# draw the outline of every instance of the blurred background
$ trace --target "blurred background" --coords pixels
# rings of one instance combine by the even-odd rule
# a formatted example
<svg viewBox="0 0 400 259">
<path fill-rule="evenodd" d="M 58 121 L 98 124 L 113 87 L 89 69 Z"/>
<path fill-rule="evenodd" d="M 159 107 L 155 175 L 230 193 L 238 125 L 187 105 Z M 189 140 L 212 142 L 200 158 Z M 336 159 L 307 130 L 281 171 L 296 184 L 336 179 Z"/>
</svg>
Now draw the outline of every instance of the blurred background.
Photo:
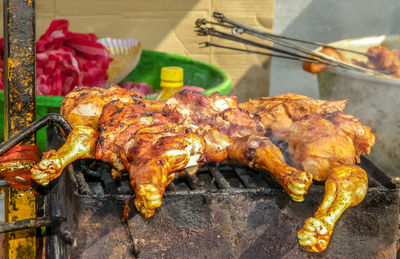
<svg viewBox="0 0 400 259">
<path fill-rule="evenodd" d="M 366 0 L 341 1 L 323 0 L 281 0 L 275 2 L 273 29 L 274 33 L 312 41 L 326 42 L 331 42 L 340 40 L 386 34 L 400 34 L 400 28 L 398 25 L 400 21 L 400 2 L 395 0 L 384 0 L 380 1 Z M 299 64 L 295 62 L 276 58 L 272 58 L 269 95 L 275 95 L 290 92 L 294 92 L 315 98 L 319 97 L 317 80 L 316 76 L 304 72 Z"/>
<path fill-rule="evenodd" d="M 212 12 L 218 10 L 234 18 L 268 31 L 272 31 L 274 10 L 274 1 L 270 0 L 231 1 L 223 0 L 216 1 L 210 0 L 187 0 L 183 1 L 165 0 L 142 1 L 138 0 L 115 0 L 111 1 L 97 0 L 87 0 L 83 1 L 71 0 L 41 0 L 36 2 L 37 15 L 36 19 L 37 27 L 36 35 L 39 37 L 45 32 L 52 20 L 57 19 L 66 19 L 70 21 L 69 31 L 85 33 L 92 32 L 100 38 L 106 37 L 121 38 L 133 38 L 140 41 L 143 49 L 153 50 L 183 55 L 194 59 L 211 63 L 225 70 L 230 76 L 236 89 L 233 93 L 244 98 L 268 94 L 269 68 L 269 59 L 265 57 L 209 48 L 199 48 L 199 42 L 206 41 L 204 37 L 196 36 L 194 29 L 196 19 L 201 18 L 211 19 Z"/>
<path fill-rule="evenodd" d="M 233 94 L 244 100 L 250 97 L 273 95 L 289 92 L 301 93 L 316 98 L 318 94 L 316 77 L 303 71 L 299 62 L 267 57 L 255 54 L 249 54 L 212 48 L 199 48 L 199 43 L 205 39 L 198 37 L 194 31 L 194 22 L 199 18 L 211 19 L 212 11 L 219 11 L 232 18 L 266 31 L 312 41 L 329 42 L 343 39 L 361 37 L 379 34 L 400 34 L 399 22 L 400 4 L 398 0 L 384 0 L 380 1 L 368 0 L 339 1 L 327 0 L 237 0 L 233 1 L 221 0 L 187 0 L 183 1 L 165 0 L 142 1 L 138 0 L 117 0 L 111 1 L 87 0 L 83 1 L 43 0 L 36 1 L 37 17 L 37 37 L 43 34 L 53 19 L 67 19 L 70 23 L 69 31 L 86 33 L 93 32 L 99 37 L 132 38 L 139 40 L 142 44 L 142 48 L 176 54 L 211 63 L 225 70 L 232 79 Z"/>
<path fill-rule="evenodd" d="M 275 58 L 271 61 L 268 57 L 252 54 L 241 53 L 211 48 L 199 48 L 199 43 L 205 39 L 197 36 L 194 31 L 194 21 L 199 18 L 211 19 L 212 11 L 222 12 L 228 16 L 266 31 L 314 41 L 329 42 L 349 38 L 368 36 L 378 34 L 394 34 L 400 32 L 399 23 L 400 1 L 392 0 L 375 1 L 371 0 L 336 1 L 328 0 L 237 0 L 233 1 L 221 0 L 187 0 L 183 1 L 165 0 L 142 1 L 138 0 L 117 0 L 111 1 L 87 0 L 83 1 L 43 0 L 37 2 L 37 36 L 42 35 L 53 19 L 69 19 L 71 32 L 94 32 L 98 37 L 135 38 L 141 42 L 143 49 L 147 49 L 178 54 L 211 63 L 225 70 L 232 77 L 233 93 L 244 100 L 250 97 L 272 95 L 288 92 L 302 93 L 314 97 L 318 97 L 318 90 L 315 76 L 303 72 L 299 63 Z"/>
</svg>

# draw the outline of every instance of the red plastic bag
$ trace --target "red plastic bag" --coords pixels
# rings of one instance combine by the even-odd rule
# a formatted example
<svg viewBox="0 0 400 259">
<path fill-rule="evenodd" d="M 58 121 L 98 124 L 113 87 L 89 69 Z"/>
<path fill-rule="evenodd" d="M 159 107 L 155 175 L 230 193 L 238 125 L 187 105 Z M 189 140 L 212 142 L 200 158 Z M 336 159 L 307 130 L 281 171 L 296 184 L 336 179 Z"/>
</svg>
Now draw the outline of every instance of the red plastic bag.
<svg viewBox="0 0 400 259">
<path fill-rule="evenodd" d="M 80 33 L 73 33 L 68 30 L 69 22 L 66 20 L 54 20 L 50 25 L 45 34 L 40 37 L 36 44 L 36 60 L 37 67 L 36 74 L 37 94 L 50 95 L 65 95 L 74 89 L 74 87 L 79 85 L 92 86 L 102 86 L 107 80 L 107 70 L 112 58 L 108 50 L 102 44 L 98 43 L 96 35 L 91 33 L 86 34 Z M 3 50 L 3 42 L 1 38 L 0 47 Z M 4 66 L 1 59 L 0 69 Z M 0 88 L 4 88 L 1 81 Z"/>
</svg>

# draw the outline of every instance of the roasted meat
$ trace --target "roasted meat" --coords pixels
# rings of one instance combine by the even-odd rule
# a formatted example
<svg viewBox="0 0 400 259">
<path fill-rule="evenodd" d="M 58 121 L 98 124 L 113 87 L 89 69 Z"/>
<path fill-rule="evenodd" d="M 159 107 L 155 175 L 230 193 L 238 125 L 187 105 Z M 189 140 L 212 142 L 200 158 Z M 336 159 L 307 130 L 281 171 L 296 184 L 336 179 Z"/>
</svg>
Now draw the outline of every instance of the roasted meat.
<svg viewBox="0 0 400 259">
<path fill-rule="evenodd" d="M 303 197 L 312 181 L 311 174 L 296 169 L 286 164 L 283 156 L 279 148 L 274 145 L 269 139 L 265 137 L 265 128 L 260 121 L 260 117 L 252 115 L 247 111 L 238 106 L 236 97 L 214 94 L 209 97 L 206 97 L 198 93 L 189 91 L 184 91 L 175 95 L 167 101 L 163 111 L 171 120 L 181 125 L 185 125 L 204 137 L 208 145 L 214 149 L 220 149 L 222 148 L 214 143 L 221 139 L 225 139 L 227 151 L 227 158 L 239 161 L 254 168 L 258 168 L 266 170 L 272 173 L 294 201 L 304 201 Z M 205 130 L 211 127 L 215 129 L 212 136 Z M 209 156 L 219 152 L 208 152 L 205 156 Z M 212 159 L 207 159 L 210 161 L 217 161 Z"/>
<path fill-rule="evenodd" d="M 335 223 L 347 207 L 358 205 L 366 195 L 368 184 L 366 172 L 355 164 L 358 157 L 354 143 L 353 132 L 348 134 L 330 121 L 316 114 L 312 114 L 309 118 L 300 121 L 294 122 L 290 130 L 287 138 L 289 145 L 289 153 L 297 168 L 301 168 L 306 171 L 312 173 L 315 180 L 320 181 L 325 181 L 325 196 L 323 201 L 314 216 L 306 220 L 305 227 L 298 232 L 299 241 L 301 245 L 306 246 L 309 251 L 314 251 L 318 252 L 324 250 L 327 246 Z"/>
<path fill-rule="evenodd" d="M 312 98 L 301 95 L 290 93 L 269 97 L 264 97 L 252 99 L 246 102 L 239 104 L 241 108 L 247 111 L 254 116 L 259 117 L 261 123 L 267 132 L 269 132 L 274 135 L 283 140 L 285 139 L 293 123 L 293 122 L 301 120 L 313 113 L 322 114 L 328 114 L 337 111 L 343 111 L 346 104 L 346 100 L 331 100 L 327 101 L 323 100 L 313 100 Z"/>
<path fill-rule="evenodd" d="M 138 94 L 112 85 L 110 89 L 80 87 L 66 96 L 62 104 L 61 111 L 73 128 L 64 146 L 57 151 L 53 150 L 45 153 L 43 160 L 32 168 L 32 178 L 44 186 L 60 174 L 65 166 L 79 158 L 96 158 L 110 163 L 113 167 L 112 175 L 116 176 L 123 170 L 129 171 L 131 185 L 136 194 L 135 207 L 149 218 L 161 204 L 161 198 L 166 187 L 176 175 L 186 171 L 195 172 L 201 163 L 235 160 L 254 168 L 264 169 L 272 173 L 294 201 L 302 201 L 312 180 L 325 181 L 326 190 L 323 202 L 313 217 L 307 219 L 304 228 L 298 232 L 300 244 L 310 251 L 323 251 L 328 243 L 336 221 L 346 208 L 357 205 L 365 196 L 367 189 L 367 178 L 365 172 L 355 164 L 359 161 L 360 155 L 369 153 L 374 141 L 374 136 L 368 127 L 362 125 L 360 120 L 342 112 L 345 106 L 346 101 L 330 101 L 316 100 L 300 95 L 292 94 L 254 99 L 238 105 L 236 97 L 216 94 L 206 97 L 193 91 L 181 91 L 166 102 L 144 101 Z M 288 143 L 290 156 L 294 166 L 286 164 L 280 149 L 272 143 L 266 135 L 274 135 Z"/>
<path fill-rule="evenodd" d="M 163 114 L 150 111 L 143 103 L 126 103 L 118 99 L 105 105 L 99 121 L 99 137 L 96 150 L 96 158 L 110 163 L 118 171 L 124 170 L 129 171 L 131 185 L 136 194 L 135 205 L 140 212 L 146 217 L 152 216 L 155 209 L 161 205 L 161 199 L 166 186 L 173 180 L 176 172 L 185 168 L 199 165 L 204 162 L 203 156 L 205 144 L 203 139 L 190 131 L 187 127 L 181 126 L 168 120 Z"/>
<path fill-rule="evenodd" d="M 349 59 L 344 56 L 339 50 L 332 48 L 324 47 L 319 51 L 323 54 L 327 55 L 336 59 L 344 62 L 373 70 L 376 70 L 385 74 L 390 75 L 394 77 L 400 77 L 400 51 L 396 49 L 389 49 L 385 47 L 380 45 L 368 47 L 367 53 L 372 55 L 368 56 L 368 61 L 366 62 L 355 59 Z M 316 74 L 324 70 L 329 68 L 329 66 L 324 64 L 314 63 L 308 62 L 304 62 L 303 65 L 304 70 L 313 74 Z"/>
<path fill-rule="evenodd" d="M 303 172 L 287 165 L 280 150 L 265 137 L 262 125 L 247 112 L 238 108 L 236 98 L 217 95 L 207 98 L 198 93 L 187 91 L 177 95 L 167 103 L 162 114 L 157 112 L 162 104 L 144 100 L 136 93 L 114 86 L 110 90 L 81 87 L 67 95 L 63 102 L 61 111 L 73 128 L 64 146 L 58 151 L 53 150 L 46 153 L 43 160 L 32 169 L 32 178 L 41 184 L 45 185 L 58 176 L 66 165 L 77 159 L 84 158 L 96 158 L 110 163 L 113 167 L 113 176 L 124 170 L 129 170 L 132 188 L 136 191 L 135 206 L 147 217 L 152 216 L 155 208 L 161 206 L 161 198 L 166 186 L 174 177 L 175 173 L 186 168 L 196 167 L 205 162 L 214 162 L 229 159 L 235 159 L 254 168 L 261 168 L 272 172 L 294 200 L 301 201 L 312 181 L 311 174 Z M 234 115 L 243 119 L 239 122 L 234 122 Z"/>
<path fill-rule="evenodd" d="M 348 114 L 342 113 L 346 101 L 316 101 L 297 95 L 288 94 L 283 96 L 259 98 L 240 105 L 241 107 L 246 108 L 253 114 L 262 118 L 263 125 L 270 128 L 270 132 L 288 143 L 290 156 L 295 167 L 312 174 L 314 180 L 325 181 L 325 194 L 324 199 L 314 216 L 306 220 L 305 227 L 298 232 L 299 241 L 301 245 L 306 247 L 308 251 L 321 252 L 327 247 L 336 221 L 347 208 L 359 204 L 365 197 L 368 185 L 367 176 L 364 170 L 355 164 L 360 161 L 360 155 L 369 154 L 371 148 L 375 142 L 375 138 L 370 128 L 361 124 L 360 120 Z"/>
<path fill-rule="evenodd" d="M 324 46 L 319 52 L 328 56 L 344 62 L 351 63 L 350 59 L 345 58 L 343 54 L 339 51 L 333 48 L 327 47 Z M 313 74 L 316 74 L 324 70 L 329 68 L 329 66 L 325 64 L 308 62 L 304 62 L 303 64 L 303 68 L 304 70 Z"/>
<path fill-rule="evenodd" d="M 396 77 L 400 77 L 400 51 L 396 49 L 389 49 L 383 46 L 377 45 L 379 46 L 373 46 L 368 49 L 368 53 L 374 55 L 371 57 L 369 57 L 369 61 L 372 65 L 372 67 L 379 70 L 383 70 L 392 75 Z"/>
</svg>

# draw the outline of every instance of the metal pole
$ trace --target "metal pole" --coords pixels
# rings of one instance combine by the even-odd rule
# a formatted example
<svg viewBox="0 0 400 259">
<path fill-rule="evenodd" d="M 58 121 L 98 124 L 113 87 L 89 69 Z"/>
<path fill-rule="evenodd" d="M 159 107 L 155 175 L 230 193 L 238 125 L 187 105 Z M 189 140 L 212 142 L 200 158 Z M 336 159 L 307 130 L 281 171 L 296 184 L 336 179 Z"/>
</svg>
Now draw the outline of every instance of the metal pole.
<svg viewBox="0 0 400 259">
<path fill-rule="evenodd" d="M 6 140 L 22 131 L 25 127 L 31 124 L 35 119 L 35 66 L 35 0 L 4 0 L 4 66 L 4 84 L 5 88 L 4 103 L 4 127 Z M 10 188 L 6 193 L 5 202 L 5 207 L 6 213 L 5 217 L 8 222 L 36 217 L 36 198 L 32 190 L 28 190 L 22 191 L 14 188 Z M 34 229 L 27 229 L 8 233 L 6 236 L 5 254 L 6 258 L 36 258 L 36 234 Z M 35 138 L 31 137 L 21 144 L 25 145 L 35 144 Z"/>
</svg>

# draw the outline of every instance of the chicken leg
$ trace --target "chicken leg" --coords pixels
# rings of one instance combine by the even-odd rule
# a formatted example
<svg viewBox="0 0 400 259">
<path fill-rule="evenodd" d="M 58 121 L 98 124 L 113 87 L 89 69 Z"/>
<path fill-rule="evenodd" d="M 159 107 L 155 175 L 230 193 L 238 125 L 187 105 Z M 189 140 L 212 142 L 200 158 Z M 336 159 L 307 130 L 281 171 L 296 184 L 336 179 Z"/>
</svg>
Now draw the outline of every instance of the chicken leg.
<svg viewBox="0 0 400 259">
<path fill-rule="evenodd" d="M 32 167 L 31 172 L 33 180 L 42 185 L 48 185 L 50 181 L 58 177 L 67 165 L 78 159 L 91 158 L 95 158 L 95 151 L 98 135 L 97 131 L 91 127 L 85 126 L 75 126 L 68 136 L 65 143 L 58 151 L 52 150 L 45 152 L 40 162 Z"/>
<path fill-rule="evenodd" d="M 269 171 L 273 174 L 284 189 L 294 201 L 299 202 L 304 201 L 304 196 L 307 192 L 309 186 L 311 185 L 313 177 L 311 173 L 301 171 L 286 164 L 283 156 L 279 148 L 272 143 L 268 138 L 253 135 L 234 139 L 228 149 L 228 158 L 237 160 L 254 168 L 258 168 Z"/>
<path fill-rule="evenodd" d="M 137 93 L 113 85 L 108 89 L 93 87 L 77 87 L 64 98 L 61 107 L 61 114 L 65 117 L 72 127 L 72 132 L 67 136 L 66 143 L 58 151 L 52 150 L 45 152 L 41 161 L 31 169 L 32 179 L 42 185 L 46 185 L 52 180 L 58 177 L 66 166 L 77 159 L 90 158 L 96 158 L 95 153 L 96 145 L 98 138 L 98 123 L 104 106 L 114 100 L 119 100 L 126 103 L 140 104 L 147 107 L 151 111 L 160 111 L 165 103 L 145 100 Z"/>
<path fill-rule="evenodd" d="M 189 133 L 182 136 L 170 136 L 161 138 L 147 151 L 151 158 L 137 165 L 132 163 L 129 171 L 130 175 L 130 182 L 132 187 L 135 191 L 136 196 L 135 203 L 136 208 L 147 218 L 153 215 L 156 208 L 160 207 L 162 203 L 161 199 L 166 187 L 174 178 L 177 171 L 190 167 L 197 166 L 200 162 L 204 147 L 204 141 L 199 136 Z"/>
<path fill-rule="evenodd" d="M 358 205 L 364 198 L 366 194 L 368 186 L 368 180 L 366 172 L 356 165 L 338 165 L 332 169 L 331 173 L 325 184 L 325 193 L 323 201 L 314 215 L 315 216 L 307 219 L 303 228 L 298 233 L 298 237 L 300 245 L 306 247 L 307 251 L 320 252 L 326 248 L 334 228 L 335 223 L 347 208 Z"/>
</svg>

